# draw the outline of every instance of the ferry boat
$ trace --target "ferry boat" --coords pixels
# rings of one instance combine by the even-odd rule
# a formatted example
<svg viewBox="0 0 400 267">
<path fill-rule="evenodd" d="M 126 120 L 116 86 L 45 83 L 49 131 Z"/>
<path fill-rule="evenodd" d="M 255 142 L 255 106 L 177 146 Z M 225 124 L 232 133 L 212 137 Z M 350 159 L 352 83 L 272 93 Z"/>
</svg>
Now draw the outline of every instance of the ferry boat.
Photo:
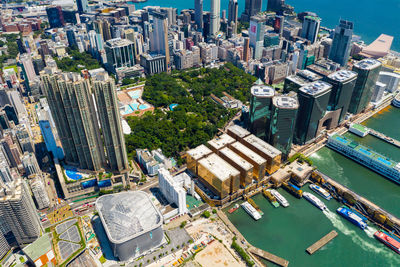
<svg viewBox="0 0 400 267">
<path fill-rule="evenodd" d="M 308 192 L 303 192 L 303 197 L 306 199 L 315 206 L 321 210 L 323 210 L 327 209 L 326 205 L 318 198 L 312 194 Z"/>
<path fill-rule="evenodd" d="M 228 213 L 232 214 L 230 213 L 232 213 L 238 209 L 239 209 L 240 206 L 237 204 L 235 204 L 232 208 L 228 210 Z"/>
<path fill-rule="evenodd" d="M 260 213 L 249 203 L 246 201 L 241 204 L 242 208 L 255 220 L 259 220 L 261 217 Z"/>
<path fill-rule="evenodd" d="M 277 200 L 276 197 L 271 194 L 270 190 L 266 190 L 264 188 L 262 192 L 263 194 L 275 208 L 278 208 L 280 205 Z"/>
<path fill-rule="evenodd" d="M 282 206 L 286 208 L 287 207 L 289 206 L 289 202 L 277 191 L 273 189 L 269 189 L 271 190 L 268 190 L 277 200 Z"/>
<path fill-rule="evenodd" d="M 400 94 L 398 94 L 392 101 L 392 105 L 395 107 L 400 108 Z"/>
<path fill-rule="evenodd" d="M 374 237 L 387 246 L 397 253 L 400 254 L 400 239 L 396 237 L 392 234 L 386 232 L 382 230 L 377 230 L 379 231 L 375 232 Z"/>
<path fill-rule="evenodd" d="M 365 166 L 389 179 L 394 182 L 400 185 L 400 163 L 394 161 L 389 158 L 374 151 L 346 137 L 337 134 L 329 135 L 327 146 L 349 158 Z"/>
<path fill-rule="evenodd" d="M 330 200 L 332 197 L 326 190 L 319 186 L 315 184 L 311 184 L 310 183 L 309 188 L 327 200 Z"/>
<path fill-rule="evenodd" d="M 345 206 L 344 206 L 337 208 L 337 213 L 339 214 L 363 230 L 368 226 L 366 222 L 366 218 L 353 211 L 349 208 Z"/>
</svg>

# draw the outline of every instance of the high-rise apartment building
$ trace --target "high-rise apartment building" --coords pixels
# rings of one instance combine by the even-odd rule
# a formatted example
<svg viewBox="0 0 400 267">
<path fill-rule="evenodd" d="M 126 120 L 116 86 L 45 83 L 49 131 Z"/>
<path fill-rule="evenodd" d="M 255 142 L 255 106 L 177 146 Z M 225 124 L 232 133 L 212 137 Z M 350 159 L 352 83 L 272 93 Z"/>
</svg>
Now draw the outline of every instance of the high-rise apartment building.
<svg viewBox="0 0 400 267">
<path fill-rule="evenodd" d="M 325 79 L 325 81 L 332 85 L 331 93 L 327 109 L 329 111 L 334 111 L 338 112 L 338 123 L 342 122 L 348 110 L 349 105 L 350 101 L 356 81 L 357 77 L 357 73 L 347 70 L 340 70 L 329 75 Z"/>
<path fill-rule="evenodd" d="M 301 37 L 306 39 L 310 41 L 313 45 L 317 40 L 320 27 L 321 19 L 321 18 L 314 16 L 305 16 L 304 19 L 302 26 L 301 35 Z"/>
<path fill-rule="evenodd" d="M 11 248 L 3 234 L 0 231 L 0 258 L 2 258 L 9 252 Z"/>
<path fill-rule="evenodd" d="M 168 18 L 165 14 L 155 11 L 151 11 L 150 14 L 153 18 L 153 23 L 152 27 L 153 27 L 152 31 L 150 35 L 150 52 L 161 54 L 165 56 L 165 68 L 168 73 L 171 69 L 170 57 L 170 53 L 168 39 Z"/>
<path fill-rule="evenodd" d="M 195 0 L 195 22 L 197 26 L 198 30 L 202 31 L 203 27 L 203 0 Z"/>
<path fill-rule="evenodd" d="M 266 140 L 266 137 L 269 136 L 269 127 L 271 114 L 272 100 L 275 90 L 271 87 L 262 84 L 261 80 L 258 80 L 256 84 L 251 88 L 250 107 L 249 114 L 249 118 L 250 132 L 261 139 Z"/>
<path fill-rule="evenodd" d="M 28 81 L 28 83 L 33 81 L 37 76 L 36 75 L 35 70 L 33 65 L 31 56 L 28 54 L 23 54 L 21 55 L 20 56 L 20 60 L 22 67 L 22 68 L 24 75 Z"/>
<path fill-rule="evenodd" d="M 346 65 L 350 54 L 351 48 L 351 44 L 354 26 L 352 22 L 344 20 L 340 20 L 339 26 L 336 26 L 332 43 L 329 54 L 329 59 L 335 62 L 340 64 L 342 66 Z"/>
<path fill-rule="evenodd" d="M 108 76 L 107 72 L 100 72 L 92 77 L 93 89 L 102 132 L 104 145 L 106 149 L 106 156 L 109 169 L 113 171 L 121 172 L 128 169 L 128 163 L 126 149 L 123 134 L 118 106 L 118 104 L 114 79 Z"/>
<path fill-rule="evenodd" d="M 298 96 L 299 106 L 297 119 L 296 124 L 295 136 L 294 140 L 296 144 L 304 144 L 314 139 L 319 134 L 317 131 L 319 127 L 319 121 L 323 118 L 327 108 L 330 96 L 332 86 L 325 82 L 321 81 L 317 81 L 301 87 L 298 91 Z"/>
<path fill-rule="evenodd" d="M 132 41 L 125 39 L 115 38 L 117 39 L 112 39 L 108 40 L 105 44 L 105 50 L 107 58 L 107 65 L 108 69 L 115 73 L 116 68 L 125 67 L 131 67 L 135 65 L 134 45 Z"/>
<path fill-rule="evenodd" d="M 261 16 L 252 16 L 250 20 L 249 36 L 250 38 L 250 45 L 253 49 L 253 53 L 254 59 L 260 59 L 262 56 L 262 52 L 264 44 L 265 27 L 266 19 L 264 16 L 260 15 Z"/>
<path fill-rule="evenodd" d="M 50 201 L 45 189 L 43 181 L 39 178 L 38 177 L 34 179 L 33 179 L 30 184 L 32 192 L 34 196 L 39 210 L 46 208 L 48 208 L 50 205 Z"/>
<path fill-rule="evenodd" d="M 50 6 L 46 8 L 46 11 L 48 19 L 50 26 L 50 28 L 57 28 L 65 26 L 65 23 L 63 14 L 61 6 Z"/>
<path fill-rule="evenodd" d="M 96 171 L 101 169 L 104 162 L 104 149 L 103 149 L 93 100 L 88 80 L 84 79 L 77 73 L 63 73 L 49 74 L 43 73 L 41 77 L 43 84 L 43 88 L 47 97 L 49 104 L 65 154 L 66 161 L 77 164 L 82 168 Z"/>
<path fill-rule="evenodd" d="M 228 12 L 228 25 L 232 25 L 232 22 L 235 26 L 234 29 L 234 33 L 235 35 L 237 30 L 238 16 L 238 4 L 237 0 L 231 0 L 229 1 Z"/>
<path fill-rule="evenodd" d="M 251 17 L 261 12 L 262 6 L 262 0 L 246 0 L 245 3 L 245 8 L 241 16 L 241 21 L 249 22 Z"/>
<path fill-rule="evenodd" d="M 41 227 L 35 207 L 26 184 L 21 178 L 17 178 L 17 179 L 7 184 L 2 184 L 0 188 L 0 215 L 4 225 L 8 226 L 8 230 L 11 231 L 18 245 L 28 244 L 36 240 L 39 236 L 41 231 Z"/>
<path fill-rule="evenodd" d="M 282 152 L 282 156 L 285 160 L 290 153 L 293 139 L 298 109 L 299 105 L 296 94 L 291 95 L 287 95 L 275 96 L 272 101 L 271 117 L 269 125 L 269 136 L 267 142 Z"/>
<path fill-rule="evenodd" d="M 382 65 L 378 60 L 372 59 L 364 59 L 354 64 L 352 70 L 358 74 L 356 82 L 353 93 L 351 97 L 350 105 L 348 111 L 353 114 L 357 114 L 366 109 L 371 99 Z"/>
<path fill-rule="evenodd" d="M 37 161 L 36 157 L 34 153 L 31 153 L 25 152 L 21 159 L 25 172 L 26 176 L 28 176 L 36 174 L 41 174 L 41 170 Z"/>
<path fill-rule="evenodd" d="M 89 11 L 88 0 L 76 0 L 76 2 L 79 14 L 80 13 L 84 13 Z"/>
<path fill-rule="evenodd" d="M 217 33 L 219 32 L 220 26 L 220 0 L 211 0 L 210 20 L 210 25 L 209 36 L 212 37 L 216 37 Z"/>
</svg>

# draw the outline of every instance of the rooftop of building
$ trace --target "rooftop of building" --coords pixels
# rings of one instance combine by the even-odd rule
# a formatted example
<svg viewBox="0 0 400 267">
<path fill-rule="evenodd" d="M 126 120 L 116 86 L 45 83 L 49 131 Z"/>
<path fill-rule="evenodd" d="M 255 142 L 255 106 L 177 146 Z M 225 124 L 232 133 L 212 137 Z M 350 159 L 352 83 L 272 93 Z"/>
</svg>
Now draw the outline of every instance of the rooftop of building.
<svg viewBox="0 0 400 267">
<path fill-rule="evenodd" d="M 355 63 L 354 66 L 360 69 L 366 70 L 370 70 L 380 66 L 381 64 L 381 62 L 375 59 L 369 58 L 365 59 L 364 59 Z"/>
<path fill-rule="evenodd" d="M 317 81 L 308 84 L 300 88 L 299 91 L 301 91 L 309 95 L 316 95 L 323 92 L 330 90 L 332 86 L 329 84 L 325 82 L 321 81 Z"/>
<path fill-rule="evenodd" d="M 322 76 L 319 75 L 315 73 L 305 69 L 303 70 L 301 70 L 297 72 L 297 76 L 299 76 L 306 79 L 310 81 L 314 81 L 322 79 Z"/>
<path fill-rule="evenodd" d="M 107 45 L 113 48 L 116 47 L 121 47 L 133 44 L 133 42 L 127 39 L 115 38 L 116 39 L 111 39 L 106 41 L 106 45 Z"/>
<path fill-rule="evenodd" d="M 275 91 L 274 88 L 271 87 L 266 85 L 255 85 L 251 87 L 251 93 L 253 96 L 260 97 L 270 97 L 274 96 Z"/>
<path fill-rule="evenodd" d="M 134 238 L 146 232 L 148 232 L 162 225 L 162 216 L 159 210 L 155 207 L 148 194 L 142 191 L 129 191 L 115 194 L 105 195 L 97 199 L 96 203 L 96 207 L 107 235 L 111 242 L 116 243 L 122 243 Z"/>
<path fill-rule="evenodd" d="M 310 81 L 305 78 L 302 77 L 297 75 L 291 75 L 284 78 L 286 79 L 297 84 L 301 86 L 307 85 Z"/>
<path fill-rule="evenodd" d="M 362 50 L 361 55 L 369 57 L 378 58 L 386 56 L 389 52 L 394 38 L 395 37 L 384 34 L 381 34 L 378 38 L 369 45 Z"/>
<path fill-rule="evenodd" d="M 273 99 L 273 105 L 279 108 L 284 109 L 298 109 L 299 105 L 298 100 L 296 96 L 281 95 L 279 96 L 275 96 Z"/>
<path fill-rule="evenodd" d="M 199 163 L 200 164 L 206 168 L 212 173 L 214 174 L 216 178 L 223 182 L 224 181 L 232 176 L 236 176 L 240 174 L 240 172 L 220 157 L 214 153 L 207 157 L 200 160 Z"/>
<path fill-rule="evenodd" d="M 362 132 L 366 132 L 370 130 L 366 127 L 360 124 L 354 123 L 353 122 L 350 126 L 350 127 Z"/>
<path fill-rule="evenodd" d="M 234 162 L 242 168 L 246 170 L 249 170 L 253 168 L 253 165 L 241 157 L 233 151 L 227 147 L 226 147 L 222 149 L 221 148 L 220 153 L 224 155 Z"/>
<path fill-rule="evenodd" d="M 230 131 L 241 138 L 243 138 L 251 134 L 251 133 L 244 128 L 241 127 L 235 124 L 229 127 L 228 128 L 229 132 Z"/>
<path fill-rule="evenodd" d="M 339 70 L 333 73 L 328 76 L 329 79 L 334 80 L 340 82 L 344 82 L 348 81 L 357 77 L 357 73 L 354 72 L 349 70 L 343 69 L 341 70 Z"/>
<path fill-rule="evenodd" d="M 49 234 L 44 234 L 34 242 L 23 248 L 24 253 L 31 259 L 35 261 L 45 254 L 52 250 L 51 240 L 49 236 Z"/>
<path fill-rule="evenodd" d="M 208 142 L 209 146 L 210 146 L 218 150 L 219 150 L 229 144 L 235 142 L 235 139 L 227 134 L 222 134 L 222 135 L 213 139 L 209 141 Z"/>
<path fill-rule="evenodd" d="M 187 152 L 188 156 L 189 155 L 196 160 L 200 159 L 201 158 L 212 153 L 212 152 L 209 148 L 202 144 L 195 148 L 188 151 Z"/>
<path fill-rule="evenodd" d="M 244 140 L 255 147 L 259 150 L 261 151 L 272 158 L 274 158 L 282 154 L 282 152 L 254 135 L 247 136 L 249 137 L 244 138 Z"/>
<path fill-rule="evenodd" d="M 317 16 L 313 16 L 309 15 L 307 16 L 305 16 L 304 19 L 307 19 L 320 21 L 321 19 L 321 18 Z"/>
<path fill-rule="evenodd" d="M 334 134 L 328 138 L 333 139 L 338 142 L 351 148 L 351 149 L 355 150 L 373 160 L 385 166 L 395 168 L 399 163 L 394 161 L 391 159 L 385 156 L 374 151 L 367 147 L 362 145 L 355 141 L 349 138 L 342 136 L 338 134 Z"/>
</svg>

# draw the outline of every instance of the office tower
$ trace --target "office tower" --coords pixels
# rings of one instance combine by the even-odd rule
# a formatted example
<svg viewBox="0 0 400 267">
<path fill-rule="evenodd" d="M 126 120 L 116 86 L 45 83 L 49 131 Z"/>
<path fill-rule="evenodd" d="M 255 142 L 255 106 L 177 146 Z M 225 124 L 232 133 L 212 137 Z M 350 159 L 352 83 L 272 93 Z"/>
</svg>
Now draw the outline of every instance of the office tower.
<svg viewBox="0 0 400 267">
<path fill-rule="evenodd" d="M 84 13 L 89 11 L 88 0 L 76 0 L 76 5 L 77 3 L 78 12 L 81 13 L 79 14 Z"/>
<path fill-rule="evenodd" d="M 21 158 L 22 152 L 19 146 L 16 142 L 14 142 L 12 137 L 8 134 L 4 135 L 0 142 L 2 146 L 3 151 L 4 151 L 9 163 L 11 167 L 16 168 L 21 164 Z"/>
<path fill-rule="evenodd" d="M 168 39 L 168 20 L 166 15 L 162 13 L 155 11 L 151 11 L 150 15 L 154 16 L 153 17 L 153 29 L 150 35 L 150 51 L 161 54 L 165 56 L 165 68 L 169 73 L 171 69 L 170 59 L 170 55 Z"/>
<path fill-rule="evenodd" d="M 279 14 L 282 13 L 284 5 L 285 5 L 285 0 L 268 0 L 267 5 L 267 11 L 271 12 L 275 12 Z"/>
<path fill-rule="evenodd" d="M 235 22 L 233 23 L 237 24 L 238 18 L 238 4 L 237 0 L 229 0 L 228 13 L 228 23 Z"/>
<path fill-rule="evenodd" d="M 338 123 L 342 122 L 348 110 L 349 105 L 350 101 L 357 78 L 357 73 L 347 70 L 340 70 L 329 75 L 325 79 L 325 81 L 332 85 L 331 93 L 327 109 L 329 111 L 336 111 L 338 112 L 337 116 L 339 116 Z"/>
<path fill-rule="evenodd" d="M 364 59 L 354 64 L 352 70 L 358 74 L 356 82 L 348 111 L 353 114 L 357 114 L 361 112 L 366 109 L 371 99 L 373 91 L 379 75 L 382 65 L 378 60 L 372 59 Z"/>
<path fill-rule="evenodd" d="M 25 175 L 28 176 L 35 174 L 41 174 L 41 170 L 37 161 L 36 156 L 32 153 L 27 152 L 25 153 L 24 153 L 21 159 L 23 167 L 24 167 L 25 171 Z"/>
<path fill-rule="evenodd" d="M 0 258 L 2 258 L 9 252 L 11 248 L 6 239 L 1 231 L 0 232 Z"/>
<path fill-rule="evenodd" d="M 220 0 L 211 0 L 210 20 L 210 25 L 209 36 L 213 38 L 215 38 L 216 37 L 220 27 Z"/>
<path fill-rule="evenodd" d="M 250 132 L 256 136 L 262 139 L 266 140 L 266 137 L 269 136 L 269 128 L 268 128 L 270 121 L 272 103 L 272 99 L 274 95 L 275 90 L 271 87 L 265 85 L 259 80 L 251 87 L 250 108 L 249 115 L 250 123 L 249 121 L 250 128 Z"/>
<path fill-rule="evenodd" d="M 33 141 L 29 133 L 27 128 L 23 125 L 19 125 L 15 127 L 17 128 L 17 130 L 15 134 L 15 136 L 21 148 L 22 152 L 30 152 L 34 153 L 35 151 L 35 146 Z"/>
<path fill-rule="evenodd" d="M 116 69 L 122 67 L 131 67 L 135 65 L 134 54 L 134 45 L 132 41 L 125 39 L 115 38 L 117 39 L 111 39 L 106 42 L 104 46 L 107 59 L 107 68 L 114 73 Z"/>
<path fill-rule="evenodd" d="M 332 86 L 325 82 L 321 81 L 317 81 L 301 87 L 298 91 L 298 96 L 299 106 L 295 132 L 295 136 L 294 140 L 296 144 L 303 144 L 307 143 L 315 138 L 319 134 L 318 130 L 319 126 L 319 122 L 323 117 L 327 109 L 328 104 Z"/>
<path fill-rule="evenodd" d="M 261 12 L 262 6 L 262 0 L 246 0 L 245 3 L 245 8 L 241 16 L 241 21 L 248 22 L 249 22 L 251 17 Z"/>
<path fill-rule="evenodd" d="M 305 16 L 304 19 L 302 26 L 301 35 L 301 37 L 311 41 L 312 44 L 314 44 L 317 40 L 320 27 L 321 18 L 320 18 L 316 16 Z"/>
<path fill-rule="evenodd" d="M 400 74 L 396 73 L 381 71 L 380 73 L 379 71 L 378 81 L 383 83 L 386 85 L 386 89 L 385 90 L 391 93 L 395 92 L 398 88 L 398 86 L 400 82 Z"/>
<path fill-rule="evenodd" d="M 203 0 L 195 0 L 195 22 L 197 26 L 198 30 L 200 30 L 200 32 L 203 28 Z"/>
<path fill-rule="evenodd" d="M 4 183 L 8 183 L 12 181 L 13 179 L 10 167 L 6 157 L 2 149 L 0 149 L 0 181 Z"/>
<path fill-rule="evenodd" d="M 354 28 L 353 22 L 348 21 L 344 20 L 340 20 L 339 26 L 336 26 L 332 43 L 329 54 L 329 59 L 335 62 L 340 64 L 342 66 L 346 65 L 350 54 L 351 48 L 351 44 L 353 32 L 353 26 Z"/>
<path fill-rule="evenodd" d="M 41 231 L 41 227 L 35 207 L 26 184 L 19 176 L 16 180 L 7 184 L 2 184 L 0 190 L 0 214 L 5 226 L 6 224 L 15 238 L 18 245 L 28 244 L 36 240 L 39 236 Z"/>
<path fill-rule="evenodd" d="M 253 53 L 254 59 L 259 59 L 262 57 L 262 53 L 264 42 L 265 28 L 266 18 L 263 16 L 252 16 L 250 20 L 249 36 L 250 38 L 250 45 L 253 49 Z"/>
<path fill-rule="evenodd" d="M 34 68 L 34 70 L 36 75 L 39 75 L 39 72 L 44 69 L 45 65 L 43 60 L 40 55 L 36 55 L 32 57 L 32 61 Z"/>
<path fill-rule="evenodd" d="M 243 60 L 247 63 L 249 61 L 250 57 L 250 38 L 246 37 L 244 39 L 244 43 Z"/>
<path fill-rule="evenodd" d="M 378 103 L 382 100 L 384 93 L 384 92 L 386 88 L 386 84 L 385 84 L 381 82 L 377 81 L 371 98 L 371 102 Z"/>
<path fill-rule="evenodd" d="M 294 134 L 297 115 L 299 105 L 296 94 L 288 95 L 275 96 L 272 100 L 272 104 L 271 117 L 269 125 L 269 132 L 268 143 L 282 152 L 283 159 L 286 159 L 290 153 Z"/>
<path fill-rule="evenodd" d="M 128 163 L 124 139 L 122 129 L 115 86 L 114 79 L 110 78 L 106 72 L 100 72 L 92 77 L 93 86 L 93 90 L 96 102 L 97 109 L 100 121 L 104 144 L 109 167 L 110 170 L 119 172 L 128 169 Z"/>
<path fill-rule="evenodd" d="M 31 82 L 37 77 L 35 71 L 32 61 L 32 58 L 27 54 L 24 54 L 20 55 L 20 60 L 22 67 L 22 68 L 24 75 L 28 81 L 28 83 Z"/>
<path fill-rule="evenodd" d="M 79 74 L 73 73 L 69 73 L 51 74 L 43 73 L 41 77 L 43 84 L 43 88 L 45 92 L 65 154 L 65 158 L 67 162 L 78 164 L 80 168 L 96 171 L 100 170 L 105 160 L 99 128 L 92 96 L 88 80 L 82 78 Z M 48 67 L 44 70 L 48 71 Z"/>
<path fill-rule="evenodd" d="M 55 28 L 64 27 L 65 25 L 65 23 L 61 6 L 50 6 L 46 8 L 46 11 L 48 19 L 50 26 L 50 28 Z"/>
<path fill-rule="evenodd" d="M 31 189 L 34 196 L 39 210 L 46 208 L 48 208 L 50 205 L 50 201 L 45 189 L 44 184 L 42 180 L 38 178 L 36 178 L 32 180 L 30 184 Z"/>
<path fill-rule="evenodd" d="M 279 37 L 282 38 L 283 34 L 284 25 L 285 17 L 283 16 L 277 16 L 279 15 L 275 16 L 275 19 L 273 27 L 274 27 L 274 31 L 279 34 Z"/>
</svg>

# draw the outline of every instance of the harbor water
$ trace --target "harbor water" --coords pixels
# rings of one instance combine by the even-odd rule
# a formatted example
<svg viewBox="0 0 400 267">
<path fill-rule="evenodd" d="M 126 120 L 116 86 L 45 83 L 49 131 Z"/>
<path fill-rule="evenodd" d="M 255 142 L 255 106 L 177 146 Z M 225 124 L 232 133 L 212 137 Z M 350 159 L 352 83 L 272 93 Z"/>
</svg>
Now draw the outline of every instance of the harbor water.
<svg viewBox="0 0 400 267">
<path fill-rule="evenodd" d="M 263 218 L 256 222 L 241 208 L 232 214 L 227 214 L 231 221 L 251 244 L 272 253 L 289 261 L 291 266 L 361 266 L 365 267 L 384 266 L 400 266 L 400 256 L 375 239 L 372 234 L 377 230 L 372 224 L 364 231 L 338 215 L 335 210 L 341 205 L 333 199 L 328 201 L 318 196 L 327 206 L 329 211 L 321 211 L 304 199 L 297 199 L 282 189 L 277 190 L 291 203 L 288 208 L 274 208 L 261 194 L 252 197 L 264 213 Z M 324 147 L 310 157 L 320 171 L 372 201 L 394 215 L 400 218 L 400 186 L 388 180 L 382 176 L 328 148 Z M 394 127 L 400 124 L 400 109 L 389 107 L 368 120 L 364 124 L 393 138 L 400 139 L 400 126 Z M 372 136 L 361 138 L 347 132 L 345 135 L 395 160 L 400 161 L 400 149 Z M 309 256 L 304 250 L 332 230 L 338 231 L 338 236 L 320 250 Z M 302 190 L 311 192 L 306 184 Z M 272 266 L 269 262 L 267 266 Z"/>
</svg>

